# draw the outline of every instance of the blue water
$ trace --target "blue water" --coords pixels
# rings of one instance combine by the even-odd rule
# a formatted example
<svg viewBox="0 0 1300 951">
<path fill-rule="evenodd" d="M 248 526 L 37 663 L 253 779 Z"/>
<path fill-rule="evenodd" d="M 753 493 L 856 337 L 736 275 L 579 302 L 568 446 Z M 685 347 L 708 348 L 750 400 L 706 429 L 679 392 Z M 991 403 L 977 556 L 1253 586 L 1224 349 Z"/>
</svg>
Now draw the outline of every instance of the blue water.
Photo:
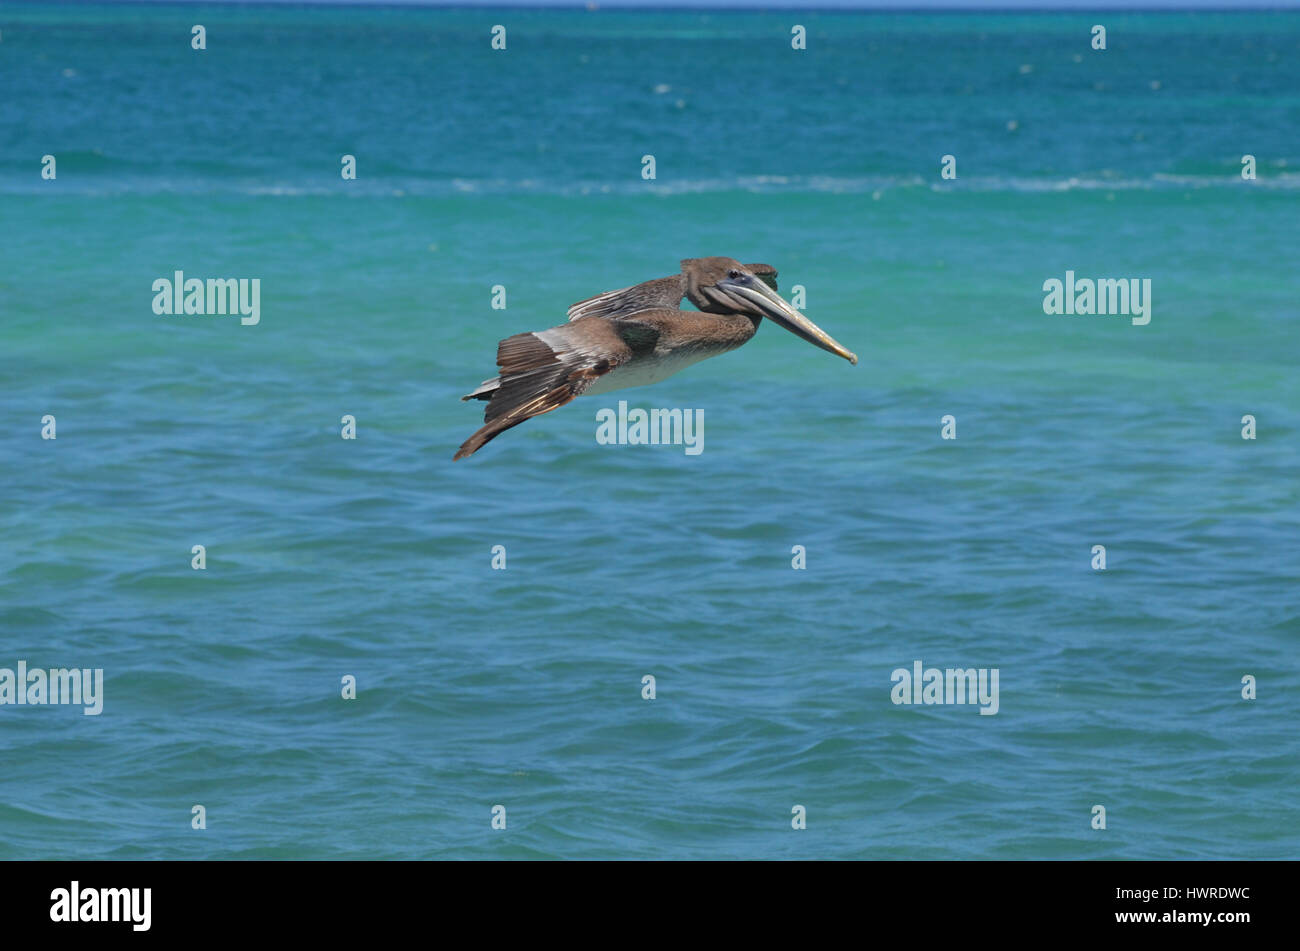
<svg viewBox="0 0 1300 951">
<path fill-rule="evenodd" d="M 1297 649 L 1300 645 L 1300 272 L 1295 262 L 1300 203 L 1300 16 L 1293 14 L 850 14 L 0 5 L 0 666 L 103 668 L 104 709 L 0 705 L 0 857 L 1300 858 Z M 571 301 L 675 271 L 680 257 L 717 254 L 776 265 L 783 292 L 805 286 L 807 314 L 862 358 L 855 368 L 765 322 L 754 342 L 650 388 L 587 398 L 505 433 L 467 461 L 450 461 L 483 409 L 457 399 L 490 375 L 499 338 L 561 323 Z M 704 410 L 705 448 L 598 445 L 595 413 L 618 402 Z M 261 320 L 154 314 L 152 283 L 174 273 L 261 280 Z M 1042 284 L 1066 274 L 1152 280 L 1151 320 L 1044 314 Z M 891 703 L 892 671 L 924 666 L 999 669 L 1000 709 Z M 1107 25 L 1108 50 L 1091 50 L 1089 28 Z M 807 26 L 808 50 L 789 48 L 794 22 Z M 190 49 L 192 24 L 207 26 L 207 50 Z M 356 155 L 358 179 L 340 178 L 341 155 Z M 492 25 L 507 26 L 507 50 L 490 49 Z M 1241 179 L 1242 155 L 1256 156 L 1258 180 Z"/>
</svg>

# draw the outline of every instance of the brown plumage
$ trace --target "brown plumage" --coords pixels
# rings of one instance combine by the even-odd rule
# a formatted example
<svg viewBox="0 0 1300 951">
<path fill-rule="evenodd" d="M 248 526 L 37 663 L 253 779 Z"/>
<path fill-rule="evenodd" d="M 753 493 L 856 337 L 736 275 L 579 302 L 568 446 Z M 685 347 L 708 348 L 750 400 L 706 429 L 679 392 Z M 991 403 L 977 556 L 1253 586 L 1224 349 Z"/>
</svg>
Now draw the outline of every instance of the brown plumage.
<svg viewBox="0 0 1300 951">
<path fill-rule="evenodd" d="M 568 318 L 572 321 L 589 315 L 615 319 L 655 308 L 679 309 L 682 300 L 692 293 L 686 270 L 687 267 L 708 259 L 689 259 L 682 262 L 683 273 L 600 294 L 571 305 L 568 310 Z M 774 291 L 779 290 L 776 283 L 777 271 L 768 264 L 754 263 L 742 267 L 767 284 Z M 703 276 L 701 280 L 719 279 L 726 268 L 719 265 Z M 709 301 L 700 299 L 698 291 L 690 299 L 701 311 L 709 311 Z"/>
<path fill-rule="evenodd" d="M 462 444 L 455 456 L 456 460 L 472 454 L 498 434 L 531 418 L 564 405 L 588 388 L 597 378 L 632 359 L 635 352 L 654 345 L 654 340 L 640 325 L 620 324 L 598 318 L 589 318 L 542 333 L 551 334 L 548 342 L 535 333 L 522 333 L 504 339 L 499 343 L 497 361 L 501 371 L 497 379 L 486 382 L 463 399 L 486 399 L 485 424 Z"/>
<path fill-rule="evenodd" d="M 604 293 L 575 303 L 568 309 L 569 323 L 542 331 L 517 334 L 501 341 L 498 348 L 499 374 L 462 398 L 485 400 L 484 425 L 462 444 L 453 459 L 468 457 L 497 435 L 537 415 L 551 411 L 588 392 L 603 392 L 656 382 L 699 360 L 739 347 L 753 337 L 763 316 L 768 316 L 817 345 L 857 362 L 855 357 L 776 295 L 776 269 L 764 264 L 742 265 L 729 257 L 683 259 L 681 274 Z M 679 305 L 685 297 L 700 309 L 684 312 Z"/>
</svg>

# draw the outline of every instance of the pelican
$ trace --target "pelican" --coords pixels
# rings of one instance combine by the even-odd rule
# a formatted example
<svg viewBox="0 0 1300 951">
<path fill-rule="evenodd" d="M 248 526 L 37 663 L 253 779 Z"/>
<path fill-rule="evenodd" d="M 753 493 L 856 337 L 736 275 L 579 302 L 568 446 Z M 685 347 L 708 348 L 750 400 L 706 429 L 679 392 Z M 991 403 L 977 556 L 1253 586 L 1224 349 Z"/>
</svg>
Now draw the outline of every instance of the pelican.
<svg viewBox="0 0 1300 951">
<path fill-rule="evenodd" d="M 575 303 L 568 310 L 569 323 L 541 331 L 516 334 L 499 342 L 497 360 L 501 372 L 461 399 L 487 400 L 483 425 L 461 445 L 453 459 L 470 456 L 494 437 L 532 417 L 555 409 L 584 394 L 598 394 L 658 382 L 694 363 L 737 348 L 752 338 L 765 315 L 806 341 L 856 364 L 858 358 L 777 294 L 775 269 L 765 264 L 743 265 L 730 257 L 708 257 L 681 260 L 681 273 L 601 294 Z M 689 299 L 699 310 L 680 310 L 682 299 Z"/>
</svg>

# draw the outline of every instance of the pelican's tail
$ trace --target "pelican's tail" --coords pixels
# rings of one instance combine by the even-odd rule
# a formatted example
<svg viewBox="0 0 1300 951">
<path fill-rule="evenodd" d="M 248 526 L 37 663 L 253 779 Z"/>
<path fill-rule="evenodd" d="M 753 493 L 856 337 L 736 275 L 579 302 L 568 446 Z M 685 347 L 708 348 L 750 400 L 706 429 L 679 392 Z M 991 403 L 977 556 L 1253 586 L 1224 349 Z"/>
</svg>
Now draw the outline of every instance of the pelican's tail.
<svg viewBox="0 0 1300 951">
<path fill-rule="evenodd" d="M 469 456 L 500 433 L 532 417 L 555 409 L 573 400 L 600 377 L 633 358 L 629 337 L 644 351 L 652 350 L 658 337 L 657 330 L 631 319 L 615 321 L 587 317 L 546 331 L 517 334 L 501 341 L 498 348 L 499 377 L 484 382 L 464 399 L 487 399 L 483 426 L 463 443 L 453 458 L 457 460 Z"/>
<path fill-rule="evenodd" d="M 464 442 L 453 457 L 453 462 L 471 455 L 489 441 L 502 432 L 525 421 L 529 416 L 524 416 L 512 419 L 506 418 L 496 420 L 483 426 Z"/>
<path fill-rule="evenodd" d="M 493 394 L 501 385 L 501 377 L 495 377 L 481 383 L 475 390 L 461 398 L 462 401 L 467 401 L 471 399 L 478 399 L 486 401 L 490 400 Z"/>
<path fill-rule="evenodd" d="M 485 424 L 462 444 L 453 459 L 458 460 L 471 455 L 496 436 L 536 415 L 550 411 L 572 400 L 577 394 L 569 379 L 571 368 L 561 361 L 554 350 L 534 333 L 523 333 L 505 339 L 499 344 L 498 361 L 501 367 L 501 375 L 485 382 L 462 400 L 480 399 L 489 401 L 485 411 Z"/>
</svg>

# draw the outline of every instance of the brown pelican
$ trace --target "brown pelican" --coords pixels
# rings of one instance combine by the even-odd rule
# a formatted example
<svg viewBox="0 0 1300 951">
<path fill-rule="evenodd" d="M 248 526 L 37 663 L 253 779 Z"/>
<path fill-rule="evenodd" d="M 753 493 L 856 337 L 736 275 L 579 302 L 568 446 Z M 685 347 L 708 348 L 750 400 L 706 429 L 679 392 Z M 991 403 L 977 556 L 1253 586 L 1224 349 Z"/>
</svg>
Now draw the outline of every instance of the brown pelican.
<svg viewBox="0 0 1300 951">
<path fill-rule="evenodd" d="M 764 264 L 743 265 L 726 256 L 682 260 L 680 274 L 597 295 L 572 305 L 568 311 L 569 323 L 548 330 L 517 334 L 499 342 L 497 361 L 501 372 L 461 399 L 486 400 L 485 424 L 462 444 L 453 459 L 468 457 L 500 433 L 532 417 L 555 409 L 583 394 L 595 394 L 657 382 L 696 362 L 737 348 L 753 337 L 764 315 L 816 346 L 856 363 L 858 358 L 780 297 L 776 290 L 776 269 Z M 680 310 L 683 298 L 689 299 L 699 310 Z"/>
</svg>

